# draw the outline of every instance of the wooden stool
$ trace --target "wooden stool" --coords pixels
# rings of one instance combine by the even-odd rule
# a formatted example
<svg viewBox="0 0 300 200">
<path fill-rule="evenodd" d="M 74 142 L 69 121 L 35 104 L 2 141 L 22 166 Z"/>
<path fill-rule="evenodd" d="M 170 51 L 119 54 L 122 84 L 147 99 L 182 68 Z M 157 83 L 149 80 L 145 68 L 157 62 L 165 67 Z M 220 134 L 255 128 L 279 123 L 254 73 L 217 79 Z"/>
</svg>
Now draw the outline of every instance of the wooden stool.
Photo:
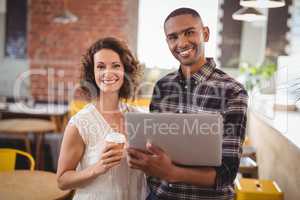
<svg viewBox="0 0 300 200">
<path fill-rule="evenodd" d="M 248 138 L 246 135 L 245 140 L 243 144 L 243 150 L 242 157 L 249 157 L 255 161 L 256 161 L 256 150 L 254 146 L 253 146 L 251 141 L 249 137 Z"/>
<path fill-rule="evenodd" d="M 242 178 L 236 182 L 235 190 L 236 192 L 236 200 L 283 200 L 283 193 L 275 182 L 270 180 L 266 180 L 250 179 Z"/>
<path fill-rule="evenodd" d="M 258 169 L 257 165 L 255 161 L 249 157 L 242 157 L 240 161 L 240 164 L 239 171 L 242 175 L 243 177 L 252 178 L 257 178 L 258 176 Z"/>
<path fill-rule="evenodd" d="M 243 148 L 242 158 L 243 157 L 249 157 L 255 161 L 256 161 L 256 149 L 252 146 L 248 146 L 244 145 Z"/>
</svg>

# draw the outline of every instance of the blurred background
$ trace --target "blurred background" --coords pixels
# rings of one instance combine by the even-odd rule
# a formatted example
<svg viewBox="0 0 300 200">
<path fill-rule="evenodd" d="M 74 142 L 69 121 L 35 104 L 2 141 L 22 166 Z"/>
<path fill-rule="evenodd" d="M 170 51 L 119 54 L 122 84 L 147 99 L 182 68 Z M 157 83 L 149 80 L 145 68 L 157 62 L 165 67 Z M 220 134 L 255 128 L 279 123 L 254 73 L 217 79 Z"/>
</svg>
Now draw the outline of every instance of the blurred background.
<svg viewBox="0 0 300 200">
<path fill-rule="evenodd" d="M 253 14 L 251 10 L 241 14 L 248 17 L 237 20 L 233 19 L 233 14 L 245 7 L 239 5 L 239 0 L 224 1 L 180 0 L 153 1 L 141 0 L 124 0 L 106 1 L 88 0 L 83 2 L 78 0 L 0 0 L 0 7 L 0 95 L 8 97 L 24 97 L 39 101 L 66 103 L 74 97 L 74 88 L 78 87 L 81 71 L 80 60 L 85 51 L 93 42 L 102 37 L 109 36 L 116 36 L 126 41 L 145 68 L 145 80 L 152 82 L 157 80 L 160 76 L 178 68 L 179 64 L 173 57 L 168 49 L 163 30 L 163 22 L 168 13 L 178 7 L 192 7 L 200 13 L 206 26 L 210 28 L 210 39 L 206 46 L 206 55 L 215 58 L 217 65 L 235 77 L 241 76 L 240 80 L 249 84 L 254 81 L 248 76 L 258 66 L 272 65 L 264 78 L 270 78 L 272 74 L 277 68 L 280 57 L 299 53 L 299 14 L 297 0 L 285 0 L 285 6 L 277 8 L 256 8 L 257 13 Z M 139 94 L 151 95 L 153 89 L 148 84 Z M 248 87 L 252 88 L 254 83 Z"/>
</svg>

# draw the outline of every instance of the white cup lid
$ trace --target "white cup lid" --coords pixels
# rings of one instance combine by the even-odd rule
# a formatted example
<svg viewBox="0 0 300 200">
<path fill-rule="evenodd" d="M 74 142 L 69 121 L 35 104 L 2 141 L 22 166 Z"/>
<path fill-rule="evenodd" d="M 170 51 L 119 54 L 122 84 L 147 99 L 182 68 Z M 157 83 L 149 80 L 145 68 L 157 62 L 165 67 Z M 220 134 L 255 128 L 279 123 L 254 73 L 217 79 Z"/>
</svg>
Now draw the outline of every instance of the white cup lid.
<svg viewBox="0 0 300 200">
<path fill-rule="evenodd" d="M 110 142 L 119 143 L 119 144 L 127 142 L 126 141 L 126 139 L 124 135 L 120 133 L 116 132 L 110 132 L 112 133 L 107 134 L 105 138 L 105 141 Z"/>
</svg>

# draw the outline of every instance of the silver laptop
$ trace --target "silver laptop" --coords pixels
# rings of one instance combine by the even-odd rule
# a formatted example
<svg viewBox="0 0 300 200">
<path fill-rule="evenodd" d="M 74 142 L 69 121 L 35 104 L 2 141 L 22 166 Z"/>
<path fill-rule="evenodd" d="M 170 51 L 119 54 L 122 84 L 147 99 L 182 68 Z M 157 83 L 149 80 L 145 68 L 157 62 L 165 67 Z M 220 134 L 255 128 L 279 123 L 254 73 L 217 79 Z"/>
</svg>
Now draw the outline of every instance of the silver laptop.
<svg viewBox="0 0 300 200">
<path fill-rule="evenodd" d="M 217 166 L 221 165 L 222 155 L 223 121 L 222 115 L 218 113 L 202 112 L 204 113 L 190 114 L 160 113 L 125 113 L 125 126 L 128 134 L 129 146 L 130 147 L 146 150 L 146 143 L 149 142 L 162 148 L 171 158 L 174 163 L 187 166 Z"/>
</svg>

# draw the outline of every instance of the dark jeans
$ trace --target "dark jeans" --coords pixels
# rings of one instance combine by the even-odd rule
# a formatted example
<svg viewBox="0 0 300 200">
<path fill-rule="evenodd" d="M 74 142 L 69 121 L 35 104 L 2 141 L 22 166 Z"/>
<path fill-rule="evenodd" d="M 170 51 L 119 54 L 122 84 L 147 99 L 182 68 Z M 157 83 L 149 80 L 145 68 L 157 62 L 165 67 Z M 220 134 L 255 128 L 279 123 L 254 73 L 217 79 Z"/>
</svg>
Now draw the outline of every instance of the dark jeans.
<svg viewBox="0 0 300 200">
<path fill-rule="evenodd" d="M 147 200 L 157 200 L 157 198 L 153 192 L 150 192 L 146 199 Z"/>
</svg>

